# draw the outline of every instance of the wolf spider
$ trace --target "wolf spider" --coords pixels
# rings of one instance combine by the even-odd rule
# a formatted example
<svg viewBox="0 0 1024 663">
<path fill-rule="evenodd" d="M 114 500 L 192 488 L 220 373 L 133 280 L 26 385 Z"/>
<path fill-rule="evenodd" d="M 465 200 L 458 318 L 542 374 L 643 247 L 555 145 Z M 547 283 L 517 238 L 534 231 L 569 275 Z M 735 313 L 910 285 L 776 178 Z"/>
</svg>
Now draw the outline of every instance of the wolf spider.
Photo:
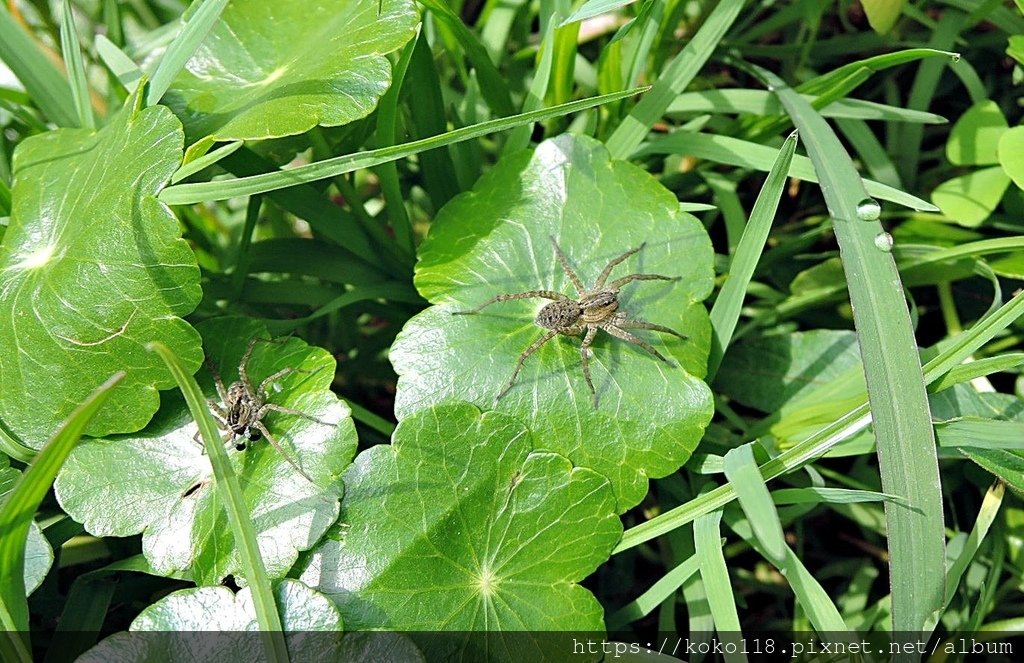
<svg viewBox="0 0 1024 663">
<path fill-rule="evenodd" d="M 208 359 L 207 364 L 215 383 L 220 402 L 210 399 L 209 404 L 220 428 L 227 433 L 222 440 L 226 443 L 234 443 L 235 450 L 244 451 L 248 442 L 266 439 L 281 456 L 310 483 L 314 483 L 311 478 L 281 447 L 263 423 L 263 418 L 271 411 L 299 417 L 325 425 L 336 426 L 336 424 L 322 420 L 299 410 L 267 402 L 267 389 L 275 380 L 294 372 L 309 372 L 293 367 L 285 367 L 263 379 L 255 389 L 248 375 L 248 363 L 257 342 L 278 343 L 283 341 L 254 337 L 250 341 L 238 367 L 239 379 L 226 388 L 217 370 Z"/>
<path fill-rule="evenodd" d="M 685 340 L 686 336 L 664 326 L 641 320 L 627 318 L 624 312 L 618 312 L 619 304 L 618 296 L 621 287 L 633 281 L 654 280 L 674 281 L 680 278 L 651 274 L 636 273 L 621 277 L 606 285 L 606 281 L 615 267 L 642 249 L 646 242 L 611 260 L 604 268 L 591 289 L 587 289 L 566 258 L 554 237 L 550 237 L 557 261 L 579 295 L 579 299 L 573 299 L 560 292 L 548 290 L 535 290 L 511 294 L 500 294 L 471 310 L 453 312 L 454 315 L 474 314 L 494 303 L 512 300 L 539 298 L 554 300 L 539 311 L 535 318 L 535 323 L 548 331 L 522 352 L 510 379 L 495 400 L 500 399 L 511 389 L 527 358 L 557 335 L 578 336 L 586 331 L 580 348 L 582 368 L 586 382 L 592 394 L 593 407 L 597 408 L 597 394 L 592 381 L 589 364 L 591 346 L 599 328 L 617 338 L 637 345 L 668 364 L 672 363 L 646 341 L 626 330 L 631 329 L 646 329 L 674 335 Z"/>
</svg>

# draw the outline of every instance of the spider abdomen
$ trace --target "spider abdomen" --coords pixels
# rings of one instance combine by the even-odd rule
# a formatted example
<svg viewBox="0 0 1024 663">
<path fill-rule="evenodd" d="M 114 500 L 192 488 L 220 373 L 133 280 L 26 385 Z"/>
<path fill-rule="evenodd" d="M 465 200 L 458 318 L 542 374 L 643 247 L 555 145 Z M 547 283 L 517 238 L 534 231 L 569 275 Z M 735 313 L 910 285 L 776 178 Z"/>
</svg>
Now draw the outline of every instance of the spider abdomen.
<svg viewBox="0 0 1024 663">
<path fill-rule="evenodd" d="M 579 302 L 572 300 L 562 300 L 552 302 L 544 306 L 535 317 L 535 324 L 548 329 L 561 329 L 572 327 L 580 318 L 584 310 Z"/>
</svg>

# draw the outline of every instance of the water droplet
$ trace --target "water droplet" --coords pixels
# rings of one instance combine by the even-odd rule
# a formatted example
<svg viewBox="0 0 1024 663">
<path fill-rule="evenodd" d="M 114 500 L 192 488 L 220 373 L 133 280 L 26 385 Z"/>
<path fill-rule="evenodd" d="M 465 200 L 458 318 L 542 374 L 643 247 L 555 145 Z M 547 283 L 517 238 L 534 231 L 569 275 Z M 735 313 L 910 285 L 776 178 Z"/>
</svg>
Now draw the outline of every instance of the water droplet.
<svg viewBox="0 0 1024 663">
<path fill-rule="evenodd" d="M 894 244 L 894 240 L 891 234 L 887 232 L 880 232 L 874 239 L 875 247 L 886 253 L 891 252 Z"/>
<path fill-rule="evenodd" d="M 863 221 L 875 221 L 879 219 L 881 211 L 880 204 L 875 200 L 871 198 L 865 198 L 858 203 L 856 207 L 856 214 L 858 218 Z"/>
<path fill-rule="evenodd" d="M 961 58 L 961 54 L 959 53 L 953 53 L 951 56 L 951 60 L 954 64 L 955 63 L 959 62 Z"/>
</svg>

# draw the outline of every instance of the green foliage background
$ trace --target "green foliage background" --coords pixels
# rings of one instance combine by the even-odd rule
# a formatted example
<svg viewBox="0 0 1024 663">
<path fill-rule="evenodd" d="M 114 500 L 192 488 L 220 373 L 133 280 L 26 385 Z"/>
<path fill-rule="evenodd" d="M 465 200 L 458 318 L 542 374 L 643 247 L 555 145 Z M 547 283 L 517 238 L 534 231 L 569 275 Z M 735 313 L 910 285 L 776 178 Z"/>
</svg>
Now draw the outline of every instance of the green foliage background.
<svg viewBox="0 0 1024 663">
<path fill-rule="evenodd" d="M 1020 283 L 1024 275 L 1024 131 L 1014 87 L 1024 76 L 1024 17 L 1020 6 L 978 2 L 832 3 L 546 0 L 536 3 L 345 0 L 340 2 L 67 0 L 0 7 L 0 510 L 0 620 L 4 660 L 26 660 L 78 632 L 52 660 L 176 657 L 181 643 L 134 639 L 133 632 L 214 629 L 262 633 L 222 649 L 225 660 L 451 655 L 428 642 L 341 634 L 362 629 L 460 632 L 450 644 L 466 660 L 558 657 L 542 640 L 475 640 L 470 631 L 605 631 L 632 643 L 661 631 L 696 637 L 769 630 L 856 635 L 888 630 L 946 634 L 1020 630 L 1024 391 Z M 601 331 L 590 351 L 597 406 L 582 376 L 579 338 L 559 334 L 526 359 L 512 389 L 498 399 L 523 351 L 544 332 L 532 321 L 544 300 L 516 300 L 458 317 L 496 295 L 541 289 L 578 296 L 554 257 L 555 242 L 588 288 L 610 259 L 637 248 L 611 275 L 664 274 L 675 280 L 633 281 L 617 295 L 622 314 L 676 329 L 684 338 L 638 330 L 668 362 Z M 213 372 L 303 416 L 268 410 L 262 420 L 281 450 L 254 435 L 241 450 L 211 417 L 204 400 L 220 401 Z M 335 632 L 312 643 L 281 635 L 281 629 Z"/>
</svg>

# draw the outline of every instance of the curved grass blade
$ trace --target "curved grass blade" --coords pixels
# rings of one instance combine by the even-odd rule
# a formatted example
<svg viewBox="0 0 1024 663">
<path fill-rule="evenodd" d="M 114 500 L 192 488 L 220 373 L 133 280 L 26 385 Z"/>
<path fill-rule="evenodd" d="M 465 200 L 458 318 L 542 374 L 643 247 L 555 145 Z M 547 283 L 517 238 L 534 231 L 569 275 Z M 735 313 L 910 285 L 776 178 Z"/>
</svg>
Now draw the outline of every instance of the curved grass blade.
<svg viewBox="0 0 1024 663">
<path fill-rule="evenodd" d="M 124 377 L 124 373 L 118 373 L 106 381 L 75 409 L 46 446 L 39 453 L 23 475 L 0 510 L 0 612 L 0 659 L 31 661 L 27 639 L 29 617 L 23 575 L 25 544 L 30 524 L 39 505 L 52 485 L 58 471 L 90 420 L 104 404 L 113 388 Z"/>
<path fill-rule="evenodd" d="M 78 127 L 95 130 L 96 125 L 92 109 L 84 62 L 82 56 L 80 44 L 76 30 L 70 0 L 64 0 L 62 7 L 60 31 L 61 39 L 61 49 L 66 69 L 68 73 L 72 100 L 78 116 Z"/>
<path fill-rule="evenodd" d="M 258 549 L 254 527 L 246 509 L 239 483 L 227 456 L 218 427 L 211 414 L 201 389 L 192 376 L 186 373 L 180 363 L 167 346 L 159 342 L 152 342 L 146 347 L 159 355 L 173 375 L 199 428 L 213 468 L 216 484 L 233 531 L 246 581 L 252 592 L 254 606 L 268 660 L 275 662 L 288 662 L 287 646 L 282 633 L 283 629 L 270 581 Z"/>
<path fill-rule="evenodd" d="M 189 204 L 257 194 L 307 183 L 379 165 L 428 150 L 450 145 L 489 134 L 591 108 L 643 92 L 649 88 L 643 87 L 607 94 L 467 126 L 436 136 L 378 149 L 346 155 L 286 170 L 224 181 L 177 185 L 166 188 L 159 197 L 162 202 L 171 205 Z"/>
<path fill-rule="evenodd" d="M 146 106 L 157 104 L 216 23 L 229 0 L 205 0 L 191 15 L 178 34 L 166 49 L 153 75 L 147 93 Z"/>
</svg>

